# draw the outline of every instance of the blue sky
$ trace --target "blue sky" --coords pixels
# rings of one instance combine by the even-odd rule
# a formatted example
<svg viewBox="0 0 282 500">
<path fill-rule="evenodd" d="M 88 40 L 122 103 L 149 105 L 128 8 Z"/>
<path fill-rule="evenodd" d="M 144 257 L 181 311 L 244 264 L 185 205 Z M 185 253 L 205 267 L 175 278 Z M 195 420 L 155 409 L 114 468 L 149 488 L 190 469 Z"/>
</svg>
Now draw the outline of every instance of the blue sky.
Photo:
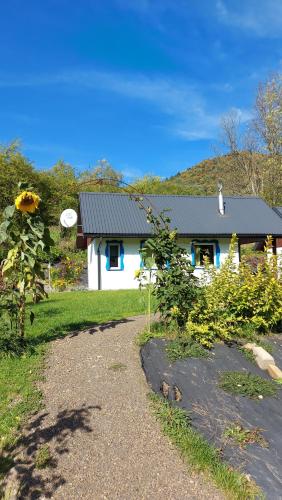
<svg viewBox="0 0 282 500">
<path fill-rule="evenodd" d="M 0 143 L 6 143 L 17 138 L 21 140 L 24 153 L 40 168 L 49 168 L 60 158 L 72 164 L 79 170 L 93 166 L 100 158 L 106 158 L 130 180 L 147 172 L 165 177 L 214 155 L 214 145 L 218 139 L 220 117 L 234 107 L 239 111 L 243 122 L 250 119 L 257 86 L 271 73 L 282 70 L 282 0 L 121 0 L 25 0 L 10 0 L 1 4 L 0 59 Z"/>
</svg>

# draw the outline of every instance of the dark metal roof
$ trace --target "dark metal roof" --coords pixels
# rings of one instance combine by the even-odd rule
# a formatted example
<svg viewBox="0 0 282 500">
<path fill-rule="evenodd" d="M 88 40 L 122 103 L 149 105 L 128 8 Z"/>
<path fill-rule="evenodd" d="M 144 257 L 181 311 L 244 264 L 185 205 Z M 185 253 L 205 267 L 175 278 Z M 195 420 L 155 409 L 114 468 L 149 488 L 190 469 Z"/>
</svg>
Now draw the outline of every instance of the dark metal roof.
<svg viewBox="0 0 282 500">
<path fill-rule="evenodd" d="M 278 207 L 273 207 L 273 209 L 282 219 L 282 206 Z"/>
<path fill-rule="evenodd" d="M 271 234 L 275 236 L 282 236 L 282 222 L 278 215 L 261 198 L 251 197 L 225 197 L 225 215 L 220 215 L 218 211 L 218 197 L 199 197 L 171 195 L 143 195 L 143 205 L 152 206 L 155 211 L 159 212 L 165 209 L 169 209 L 167 214 L 170 218 L 172 228 L 177 228 L 180 236 L 212 235 L 225 236 L 234 233 L 238 235 L 264 235 Z M 147 223 L 145 213 L 129 195 L 118 193 L 99 193 L 85 192 L 80 194 L 80 209 L 83 235 L 104 236 L 149 236 L 152 227 Z"/>
</svg>

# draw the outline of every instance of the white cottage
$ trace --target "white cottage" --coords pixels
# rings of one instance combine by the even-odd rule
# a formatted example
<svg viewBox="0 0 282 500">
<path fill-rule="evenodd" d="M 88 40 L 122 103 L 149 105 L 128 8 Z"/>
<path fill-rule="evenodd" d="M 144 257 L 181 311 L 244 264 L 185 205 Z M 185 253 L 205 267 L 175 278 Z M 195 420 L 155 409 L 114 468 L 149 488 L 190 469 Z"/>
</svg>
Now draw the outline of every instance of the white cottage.
<svg viewBox="0 0 282 500">
<path fill-rule="evenodd" d="M 167 214 L 171 220 L 171 228 L 177 228 L 179 244 L 186 249 L 197 276 L 202 273 L 204 256 L 208 256 L 217 268 L 221 266 L 228 254 L 231 235 L 236 232 L 238 239 L 238 246 L 235 259 L 240 260 L 240 248 L 243 243 L 262 242 L 270 234 L 274 239 L 273 251 L 276 252 L 276 239 L 282 238 L 282 219 L 261 199 L 254 197 L 226 197 L 224 201 L 220 192 L 219 197 L 199 197 L 172 195 L 143 195 L 143 205 L 152 207 L 156 214 L 165 209 L 169 210 Z M 82 192 L 80 196 L 78 235 L 77 241 L 79 247 L 87 246 L 88 260 L 88 288 L 94 290 L 124 289 L 137 288 L 139 283 L 134 279 L 134 273 L 142 264 L 139 252 L 147 238 L 151 236 L 151 226 L 147 223 L 145 212 L 130 195 L 118 193 L 102 193 Z"/>
</svg>

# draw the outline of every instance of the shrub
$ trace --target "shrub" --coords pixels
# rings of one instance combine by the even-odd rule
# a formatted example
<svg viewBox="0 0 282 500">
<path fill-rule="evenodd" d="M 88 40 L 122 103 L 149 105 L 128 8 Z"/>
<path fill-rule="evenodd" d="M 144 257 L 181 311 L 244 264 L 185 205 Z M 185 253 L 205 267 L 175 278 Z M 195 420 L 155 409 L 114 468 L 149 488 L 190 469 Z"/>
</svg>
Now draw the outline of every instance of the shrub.
<svg viewBox="0 0 282 500">
<path fill-rule="evenodd" d="M 52 286 L 60 291 L 77 284 L 84 268 L 85 260 L 85 252 L 70 252 L 66 254 L 56 266 L 52 268 L 51 275 Z"/>
<path fill-rule="evenodd" d="M 277 257 L 269 253 L 271 245 L 271 237 L 267 240 L 264 259 L 258 265 L 256 271 L 245 261 L 235 264 L 234 256 L 237 239 L 233 234 L 228 257 L 218 272 L 212 266 L 206 267 L 203 287 L 191 312 L 187 327 L 189 334 L 205 346 L 211 346 L 215 339 L 228 340 L 235 336 L 245 336 L 247 332 L 250 337 L 256 331 L 263 333 L 278 327 L 282 314 L 282 291 L 281 272 L 278 268 Z"/>
</svg>

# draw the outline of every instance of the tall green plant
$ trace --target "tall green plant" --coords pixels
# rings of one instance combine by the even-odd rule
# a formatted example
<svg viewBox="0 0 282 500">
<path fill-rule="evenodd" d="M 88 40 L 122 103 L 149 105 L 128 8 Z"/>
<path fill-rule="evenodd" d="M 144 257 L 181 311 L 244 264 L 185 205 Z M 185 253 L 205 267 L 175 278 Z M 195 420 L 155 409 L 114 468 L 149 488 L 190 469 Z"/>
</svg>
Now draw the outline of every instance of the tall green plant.
<svg viewBox="0 0 282 500">
<path fill-rule="evenodd" d="M 147 240 L 142 252 L 144 258 L 152 254 L 157 268 L 153 292 L 156 299 L 156 306 L 163 319 L 168 322 L 175 321 L 180 328 L 184 326 L 188 318 L 189 312 L 192 308 L 197 295 L 197 280 L 193 273 L 193 269 L 188 259 L 187 251 L 177 244 L 177 231 L 170 228 L 170 220 L 163 211 L 158 215 L 154 215 L 152 209 L 148 207 L 147 212 L 147 221 L 151 224 L 153 231 L 153 236 Z"/>
<path fill-rule="evenodd" d="M 144 265 L 142 269 L 135 271 L 135 277 L 139 282 L 139 286 L 140 290 L 145 288 L 147 292 L 147 315 L 148 319 L 147 323 L 147 327 L 149 334 L 151 331 L 151 326 L 152 304 L 152 293 L 154 288 L 154 284 L 153 277 L 155 263 L 153 257 L 148 257 L 143 261 Z"/>
<path fill-rule="evenodd" d="M 4 211 L 3 216 L 3 221 L 0 227 L 0 244 L 4 244 L 7 249 L 7 254 L 1 265 L 1 269 L 4 280 L 4 287 L 0 294 L 5 294 L 12 304 L 16 303 L 17 313 L 13 318 L 17 317 L 17 328 L 22 339 L 25 333 L 26 301 L 29 294 L 36 303 L 47 295 L 44 289 L 44 271 L 41 256 L 42 251 L 48 251 L 49 245 L 53 243 L 49 234 L 49 230 L 45 226 L 39 211 L 40 199 L 38 195 L 32 191 L 31 187 L 24 183 L 19 183 L 19 189 L 24 189 L 15 200 L 15 204 L 7 207 Z M 34 318 L 34 315 L 32 311 L 29 316 L 32 322 Z"/>
</svg>

